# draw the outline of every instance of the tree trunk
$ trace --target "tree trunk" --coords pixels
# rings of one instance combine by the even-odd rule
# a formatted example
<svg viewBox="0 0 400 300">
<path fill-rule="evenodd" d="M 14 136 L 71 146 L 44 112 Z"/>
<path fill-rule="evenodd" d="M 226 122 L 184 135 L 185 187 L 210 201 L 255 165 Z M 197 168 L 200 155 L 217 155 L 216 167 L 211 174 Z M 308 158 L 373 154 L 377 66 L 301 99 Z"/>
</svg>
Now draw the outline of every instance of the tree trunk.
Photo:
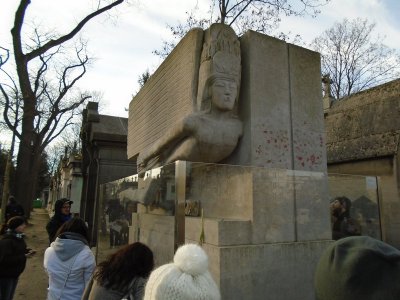
<svg viewBox="0 0 400 300">
<path fill-rule="evenodd" d="M 25 211 L 26 217 L 30 217 L 31 202 L 33 201 L 33 191 L 35 190 L 34 183 L 33 169 L 35 158 L 35 154 L 33 150 L 36 144 L 33 126 L 34 121 L 36 97 L 35 96 L 24 99 L 22 127 L 22 133 L 19 148 L 17 159 L 16 182 L 16 199 L 23 207 Z"/>
<path fill-rule="evenodd" d="M 4 181 L 2 197 L 1 208 L 1 216 L 0 220 L 1 224 L 5 223 L 5 212 L 9 196 L 10 178 L 10 173 L 12 161 L 11 158 L 11 153 L 10 151 L 7 157 L 7 158 L 4 176 Z"/>
</svg>

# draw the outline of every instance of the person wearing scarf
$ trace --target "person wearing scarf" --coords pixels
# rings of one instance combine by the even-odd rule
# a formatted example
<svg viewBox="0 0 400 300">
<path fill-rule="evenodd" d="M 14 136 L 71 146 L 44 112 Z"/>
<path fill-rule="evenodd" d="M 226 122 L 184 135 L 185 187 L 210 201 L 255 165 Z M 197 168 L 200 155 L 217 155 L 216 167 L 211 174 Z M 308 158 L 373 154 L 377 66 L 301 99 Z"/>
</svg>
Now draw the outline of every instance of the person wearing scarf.
<svg viewBox="0 0 400 300">
<path fill-rule="evenodd" d="M 91 277 L 96 265 L 94 256 L 89 247 L 89 233 L 85 220 L 75 217 L 66 222 L 61 226 L 56 235 L 57 237 L 46 250 L 44 256 L 44 268 L 47 273 L 49 278 L 49 282 L 47 300 L 76 300 L 81 299 L 84 290 Z"/>
<path fill-rule="evenodd" d="M 20 274 L 24 271 L 26 264 L 26 258 L 34 254 L 36 252 L 28 248 L 24 240 L 24 230 L 26 226 L 26 223 L 24 218 L 20 216 L 11 217 L 5 225 L 4 224 L 0 232 L 2 234 L 0 242 L 0 300 L 10 300 L 13 298 Z"/>
<path fill-rule="evenodd" d="M 70 212 L 71 206 L 74 202 L 66 198 L 62 198 L 62 199 L 57 200 L 55 204 L 54 214 L 53 216 L 48 223 L 46 227 L 47 233 L 48 231 L 49 241 L 50 243 L 53 242 L 56 237 L 57 230 L 66 222 L 70 220 L 72 216 Z"/>
</svg>

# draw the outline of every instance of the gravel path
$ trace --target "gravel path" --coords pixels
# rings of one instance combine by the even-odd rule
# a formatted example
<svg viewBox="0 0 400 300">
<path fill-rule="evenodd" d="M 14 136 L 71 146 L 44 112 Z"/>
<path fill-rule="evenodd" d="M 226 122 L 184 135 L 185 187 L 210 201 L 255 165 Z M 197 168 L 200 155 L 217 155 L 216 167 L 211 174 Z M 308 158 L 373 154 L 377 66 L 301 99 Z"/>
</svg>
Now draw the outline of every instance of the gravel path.
<svg viewBox="0 0 400 300">
<path fill-rule="evenodd" d="M 45 227 L 49 219 L 46 209 L 34 209 L 29 220 L 29 224 L 25 229 L 26 236 L 25 240 L 29 248 L 31 248 L 37 251 L 34 257 L 28 259 L 25 271 L 21 274 L 16 291 L 14 296 L 14 300 L 21 300 L 25 299 L 36 300 L 42 300 L 46 299 L 47 293 L 48 279 L 43 267 L 43 258 L 45 249 L 48 247 L 48 236 Z"/>
</svg>

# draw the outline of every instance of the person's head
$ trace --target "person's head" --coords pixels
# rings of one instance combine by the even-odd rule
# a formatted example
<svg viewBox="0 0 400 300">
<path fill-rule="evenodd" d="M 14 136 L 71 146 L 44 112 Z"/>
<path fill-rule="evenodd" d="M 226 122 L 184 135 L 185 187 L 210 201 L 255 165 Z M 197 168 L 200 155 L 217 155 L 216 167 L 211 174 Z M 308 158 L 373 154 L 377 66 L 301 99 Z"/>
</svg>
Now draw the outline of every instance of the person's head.
<svg viewBox="0 0 400 300">
<path fill-rule="evenodd" d="M 208 270 L 208 258 L 205 252 L 200 246 L 193 244 L 187 244 L 180 247 L 175 254 L 173 262 L 162 266 L 152 272 L 146 285 L 144 300 L 156 300 L 160 299 L 165 300 L 179 300 L 204 299 L 215 300 L 221 298 L 219 290 L 211 275 Z"/>
<path fill-rule="evenodd" d="M 355 236 L 341 239 L 333 243 L 325 250 L 320 259 L 316 269 L 314 281 L 315 291 L 317 300 L 348 300 L 352 299 L 375 300 L 391 300 L 400 299 L 400 286 L 399 282 L 400 274 L 400 251 L 397 249 L 383 242 L 367 236 Z"/>
<path fill-rule="evenodd" d="M 89 244 L 90 240 L 89 231 L 85 221 L 82 219 L 78 217 L 73 217 L 73 218 L 66 222 L 61 225 L 56 234 L 57 237 L 59 237 L 66 233 L 72 233 L 81 235 Z"/>
<path fill-rule="evenodd" d="M 17 203 L 15 197 L 14 196 L 10 196 L 8 200 L 9 203 L 12 204 L 16 204 Z"/>
<path fill-rule="evenodd" d="M 144 244 L 136 241 L 135 243 L 124 246 L 116 252 L 112 254 L 104 261 L 99 264 L 94 276 L 99 283 L 107 288 L 122 289 L 128 285 L 134 277 L 140 277 L 147 278 L 152 270 L 153 270 L 154 264 L 153 254 L 150 248 Z"/>
<path fill-rule="evenodd" d="M 60 198 L 62 199 L 57 200 L 55 204 L 55 214 L 58 215 L 70 215 L 70 212 L 71 206 L 73 203 L 74 202 L 66 198 Z"/>
<path fill-rule="evenodd" d="M 24 217 L 18 216 L 16 216 L 9 219 L 6 224 L 3 225 L 0 231 L 1 235 L 5 233 L 7 229 L 9 229 L 17 233 L 23 233 L 25 229 L 26 225 L 26 221 Z"/>
<path fill-rule="evenodd" d="M 349 214 L 351 207 L 351 200 L 344 196 L 340 196 L 342 197 L 337 197 L 332 201 L 331 206 L 333 212 L 338 213 L 344 213 Z"/>
</svg>

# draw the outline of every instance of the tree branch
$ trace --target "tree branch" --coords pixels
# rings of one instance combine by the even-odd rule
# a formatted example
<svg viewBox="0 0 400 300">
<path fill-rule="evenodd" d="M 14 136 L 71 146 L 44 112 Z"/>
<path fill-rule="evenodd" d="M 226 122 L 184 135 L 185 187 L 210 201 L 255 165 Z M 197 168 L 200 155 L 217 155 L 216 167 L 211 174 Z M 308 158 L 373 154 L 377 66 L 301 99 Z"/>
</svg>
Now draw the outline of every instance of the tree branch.
<svg viewBox="0 0 400 300">
<path fill-rule="evenodd" d="M 51 40 L 42 46 L 36 49 L 31 52 L 26 54 L 27 59 L 28 61 L 44 53 L 50 49 L 63 43 L 71 39 L 83 28 L 85 24 L 93 18 L 114 7 L 124 2 L 124 0 L 117 0 L 106 6 L 88 15 L 82 20 L 81 20 L 73 30 L 67 34 L 55 40 Z M 24 0 L 27 1 L 29 0 Z"/>
</svg>

